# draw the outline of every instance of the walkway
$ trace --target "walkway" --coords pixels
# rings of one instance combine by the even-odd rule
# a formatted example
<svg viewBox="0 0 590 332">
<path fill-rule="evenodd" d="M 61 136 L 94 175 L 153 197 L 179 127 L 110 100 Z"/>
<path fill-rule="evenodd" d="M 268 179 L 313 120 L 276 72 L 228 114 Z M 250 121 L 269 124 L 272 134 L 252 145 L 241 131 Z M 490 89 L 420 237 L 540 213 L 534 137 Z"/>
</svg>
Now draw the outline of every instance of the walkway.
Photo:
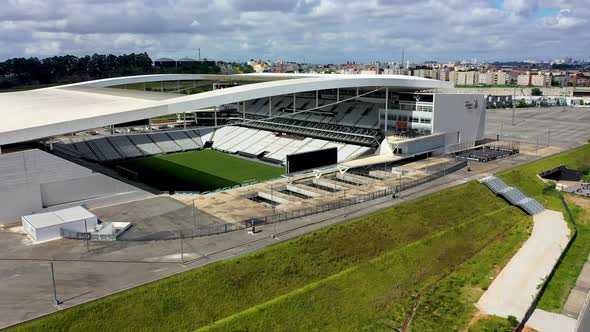
<svg viewBox="0 0 590 332">
<path fill-rule="evenodd" d="M 549 210 L 533 216 L 534 226 L 531 236 L 500 273 L 477 303 L 477 307 L 484 313 L 505 317 L 511 315 L 516 317 L 520 320 L 524 317 L 538 291 L 538 286 L 551 271 L 568 242 L 570 231 L 561 212 Z"/>
<path fill-rule="evenodd" d="M 575 319 L 559 314 L 545 311 L 540 309 L 536 309 L 533 314 L 527 322 L 526 326 L 534 329 L 541 332 L 574 332 L 577 326 L 577 322 Z"/>
</svg>

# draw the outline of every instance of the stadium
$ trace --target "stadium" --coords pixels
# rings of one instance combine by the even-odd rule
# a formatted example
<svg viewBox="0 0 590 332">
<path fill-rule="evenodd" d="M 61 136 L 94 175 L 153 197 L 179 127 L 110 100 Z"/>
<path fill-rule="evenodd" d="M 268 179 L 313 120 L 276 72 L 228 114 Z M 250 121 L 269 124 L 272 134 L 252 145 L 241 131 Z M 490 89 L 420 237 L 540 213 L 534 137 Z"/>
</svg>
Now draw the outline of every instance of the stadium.
<svg viewBox="0 0 590 332">
<path fill-rule="evenodd" d="M 369 76 L 282 74 L 247 74 L 243 75 L 152 75 L 107 79 L 23 92 L 3 94 L 0 98 L 8 113 L 0 126 L 0 166 L 3 170 L 0 216 L 4 221 L 17 220 L 24 215 L 73 206 L 83 205 L 89 208 L 163 194 L 182 194 L 205 201 L 210 200 L 211 194 L 223 193 L 231 204 L 244 204 L 256 218 L 269 213 L 268 207 L 286 209 L 308 205 L 309 198 L 328 197 L 336 191 L 351 193 L 389 176 L 396 180 L 401 170 L 394 169 L 408 161 L 414 161 L 474 146 L 484 135 L 485 116 L 483 95 L 436 94 L 436 89 L 448 87 L 450 83 L 414 77 L 389 75 Z M 261 183 L 274 179 L 282 186 L 270 199 Z M 230 222 L 249 218 L 217 213 L 204 209 L 217 218 Z M 188 95 L 171 93 L 205 86 L 211 91 Z M 437 160 L 435 164 L 448 164 L 448 160 Z"/>
</svg>

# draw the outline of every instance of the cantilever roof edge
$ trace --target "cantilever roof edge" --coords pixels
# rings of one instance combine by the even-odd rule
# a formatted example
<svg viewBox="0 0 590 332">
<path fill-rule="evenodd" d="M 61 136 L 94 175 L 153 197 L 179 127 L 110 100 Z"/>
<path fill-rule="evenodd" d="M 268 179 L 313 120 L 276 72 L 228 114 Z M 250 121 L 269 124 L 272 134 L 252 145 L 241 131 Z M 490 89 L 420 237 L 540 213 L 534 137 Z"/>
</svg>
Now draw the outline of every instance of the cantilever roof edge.
<svg viewBox="0 0 590 332">
<path fill-rule="evenodd" d="M 180 80 L 197 80 L 210 79 L 221 75 L 182 74 L 170 74 L 166 75 L 147 75 L 105 79 L 29 91 L 0 94 L 0 113 L 4 119 L 0 124 L 0 145 L 22 142 L 131 121 L 206 108 L 271 96 L 327 89 L 365 87 L 390 87 L 402 91 L 410 91 L 453 87 L 452 83 L 408 76 L 392 75 L 330 75 L 308 74 L 260 74 L 232 75 L 226 77 L 256 77 L 260 79 L 269 76 L 272 80 L 222 89 L 193 95 L 181 96 L 163 100 L 152 100 L 136 98 L 132 95 L 101 94 L 97 92 L 97 88 L 120 85 L 146 82 Z"/>
</svg>

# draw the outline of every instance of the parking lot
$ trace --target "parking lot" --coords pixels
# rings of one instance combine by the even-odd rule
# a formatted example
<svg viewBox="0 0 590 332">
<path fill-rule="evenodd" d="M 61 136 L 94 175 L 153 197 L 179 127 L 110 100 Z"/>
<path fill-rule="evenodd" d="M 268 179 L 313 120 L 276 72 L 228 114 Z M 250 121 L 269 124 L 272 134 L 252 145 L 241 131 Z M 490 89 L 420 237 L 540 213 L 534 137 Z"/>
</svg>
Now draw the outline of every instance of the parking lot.
<svg viewBox="0 0 590 332">
<path fill-rule="evenodd" d="M 501 139 L 523 142 L 534 144 L 555 146 L 571 148 L 588 142 L 590 138 L 590 108 L 556 107 L 549 108 L 520 108 L 514 109 L 514 123 L 513 121 L 513 109 L 501 109 L 487 110 L 486 123 L 486 138 L 495 139 L 498 134 Z"/>
</svg>

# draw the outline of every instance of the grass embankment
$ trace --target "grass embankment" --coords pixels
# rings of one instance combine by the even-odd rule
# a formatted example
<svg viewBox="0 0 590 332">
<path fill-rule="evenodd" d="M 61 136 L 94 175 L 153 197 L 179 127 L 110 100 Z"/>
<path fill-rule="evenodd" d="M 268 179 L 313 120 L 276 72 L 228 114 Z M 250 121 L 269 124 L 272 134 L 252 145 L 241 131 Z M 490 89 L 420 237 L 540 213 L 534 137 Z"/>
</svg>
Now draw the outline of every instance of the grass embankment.
<svg viewBox="0 0 590 332">
<path fill-rule="evenodd" d="M 582 170 L 587 169 L 590 164 L 590 145 L 585 145 L 576 149 L 521 166 L 499 174 L 501 178 L 511 185 L 516 186 L 527 195 L 534 197 L 544 204 L 546 208 L 566 212 L 554 190 L 548 190 L 548 185 L 539 179 L 538 173 L 561 165 L 565 165 L 572 169 Z M 540 309 L 556 312 L 561 312 L 566 300 L 574 286 L 578 276 L 590 253 L 590 223 L 582 217 L 580 208 L 575 210 L 579 220 L 578 235 L 551 279 L 538 305 Z"/>
<path fill-rule="evenodd" d="M 456 226 L 382 255 L 370 261 L 351 268 L 333 276 L 308 285 L 288 294 L 219 321 L 204 329 L 208 331 L 292 331 L 315 330 L 347 331 L 368 330 L 388 330 L 392 327 L 399 327 L 403 325 L 413 305 L 415 294 L 420 294 L 428 287 L 434 286 L 439 291 L 440 285 L 435 285 L 439 279 L 459 268 L 464 262 L 472 259 L 484 248 L 521 220 L 527 218 L 515 206 L 472 218 Z M 446 318 L 445 322 L 420 320 L 423 324 L 412 323 L 412 331 L 430 331 L 434 330 L 457 331 L 462 329 L 471 316 L 472 308 L 461 317 L 442 315 Z M 442 302 L 435 303 L 453 306 L 458 301 L 448 298 L 454 296 L 448 292 L 456 290 L 453 283 L 459 283 L 460 277 L 456 277 L 443 292 L 446 296 Z M 431 327 L 426 330 L 424 324 Z M 473 272 L 481 272 L 479 268 Z"/>
<path fill-rule="evenodd" d="M 284 173 L 284 169 L 240 158 L 224 153 L 212 150 L 201 150 L 160 156 L 156 156 L 128 161 L 119 165 L 137 172 L 143 181 L 161 190 L 177 190 L 204 191 L 233 186 L 249 182 L 266 180 L 279 177 Z"/>
<path fill-rule="evenodd" d="M 355 321 L 379 325 L 374 317 L 382 317 L 396 322 L 406 314 L 410 294 L 424 288 L 442 275 L 456 268 L 492 240 L 509 239 L 508 235 L 499 237 L 506 229 L 517 230 L 513 226 L 524 218 L 524 214 L 497 197 L 482 185 L 471 182 L 343 224 L 312 233 L 235 259 L 216 263 L 84 305 L 75 307 L 16 327 L 20 331 L 43 330 L 193 330 L 274 300 L 280 303 L 287 303 L 281 297 L 289 299 L 307 289 L 323 292 L 306 299 L 324 307 L 327 320 L 355 308 L 357 300 L 347 302 L 351 294 L 358 295 L 366 302 L 359 303 L 359 313 L 354 315 Z M 284 326 L 295 326 L 295 319 L 310 322 L 318 316 L 304 307 L 290 306 L 290 316 L 282 314 Z M 482 214 L 491 214 L 489 218 L 478 219 Z M 387 308 L 397 309 L 391 315 Z M 323 328 L 314 324 L 314 330 Z"/>
<path fill-rule="evenodd" d="M 501 317 L 495 316 L 488 316 L 477 321 L 474 325 L 469 328 L 469 332 L 513 332 L 518 323 L 516 320 L 509 320 Z"/>
</svg>

